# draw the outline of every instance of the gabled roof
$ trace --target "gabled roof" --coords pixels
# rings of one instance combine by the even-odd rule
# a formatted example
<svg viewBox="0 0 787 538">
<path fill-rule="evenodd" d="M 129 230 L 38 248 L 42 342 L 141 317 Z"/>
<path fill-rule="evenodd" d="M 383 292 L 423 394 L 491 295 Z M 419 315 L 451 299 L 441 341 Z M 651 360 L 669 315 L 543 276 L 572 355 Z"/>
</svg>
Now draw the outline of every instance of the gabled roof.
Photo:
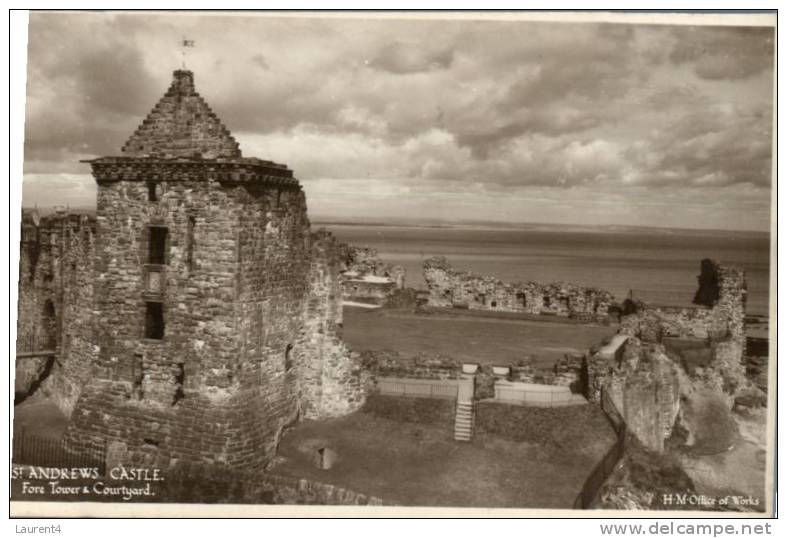
<svg viewBox="0 0 787 538">
<path fill-rule="evenodd" d="M 178 157 L 212 159 L 221 158 L 237 159 L 241 157 L 239 145 L 201 96 L 195 90 L 193 72 L 186 70 L 176 70 L 170 88 L 124 145 L 122 149 L 123 157 Z"/>
</svg>

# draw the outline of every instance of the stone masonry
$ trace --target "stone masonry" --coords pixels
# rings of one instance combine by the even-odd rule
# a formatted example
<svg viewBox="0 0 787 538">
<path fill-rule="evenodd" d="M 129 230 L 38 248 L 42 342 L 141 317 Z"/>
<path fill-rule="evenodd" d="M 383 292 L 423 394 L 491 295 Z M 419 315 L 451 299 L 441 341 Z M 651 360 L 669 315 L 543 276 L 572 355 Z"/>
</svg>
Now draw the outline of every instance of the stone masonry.
<svg viewBox="0 0 787 538">
<path fill-rule="evenodd" d="M 91 239 L 60 255 L 62 260 L 77 258 L 86 265 L 76 267 L 77 288 L 62 283 L 49 286 L 65 294 L 54 318 L 69 321 L 58 334 L 58 358 L 76 392 L 63 396 L 73 408 L 66 441 L 106 443 L 113 461 L 163 466 L 181 461 L 225 463 L 233 467 L 263 468 L 274 454 L 283 428 L 302 417 L 334 416 L 354 410 L 364 402 L 364 383 L 357 360 L 340 340 L 341 301 L 335 240 L 311 232 L 303 189 L 286 166 L 241 155 L 236 142 L 194 88 L 193 72 L 176 70 L 171 87 L 123 147 L 122 156 L 89 160 L 98 187 L 96 224 L 87 226 Z M 45 275 L 34 285 L 20 288 L 20 344 L 40 338 L 48 315 L 39 318 Z M 64 331 L 70 322 L 80 331 Z M 42 254 L 35 263 L 50 264 Z"/>
<path fill-rule="evenodd" d="M 438 307 L 450 307 L 527 313 L 532 314 L 548 314 L 579 319 L 585 321 L 606 321 L 614 299 L 611 293 L 601 289 L 582 287 L 567 283 L 540 284 L 533 282 L 504 282 L 490 276 L 481 276 L 454 270 L 444 257 L 435 257 L 423 261 L 424 275 L 429 291 L 428 305 Z"/>
<path fill-rule="evenodd" d="M 743 359 L 746 341 L 745 324 L 746 281 L 744 271 L 739 268 L 722 265 L 706 258 L 701 263 L 701 270 L 694 308 L 661 307 L 638 303 L 623 305 L 628 314 L 621 319 L 619 335 L 625 338 L 621 353 L 612 356 L 596 353 L 588 360 L 589 398 L 597 400 L 605 390 L 622 415 L 629 429 L 649 449 L 661 452 L 677 427 L 690 430 L 692 426 L 684 418 L 686 406 L 696 409 L 698 400 L 717 399 L 731 408 L 737 394 L 752 390 L 751 383 L 746 380 Z"/>
<path fill-rule="evenodd" d="M 344 245 L 342 249 L 344 270 L 341 271 L 343 296 L 346 301 L 358 302 L 377 305 L 383 305 L 396 289 L 404 289 L 406 272 L 402 266 L 385 263 L 379 256 L 375 248 Z"/>
<path fill-rule="evenodd" d="M 66 414 L 70 415 L 81 388 L 90 375 L 90 368 L 96 348 L 92 338 L 93 294 L 93 270 L 92 263 L 95 244 L 95 219 L 85 214 L 72 214 L 62 210 L 42 217 L 37 210 L 23 211 L 21 237 L 16 352 L 21 357 L 16 360 L 15 392 L 18 400 L 26 397 L 35 389 L 46 395 Z M 54 352 L 54 355 L 41 355 L 42 352 Z"/>
</svg>

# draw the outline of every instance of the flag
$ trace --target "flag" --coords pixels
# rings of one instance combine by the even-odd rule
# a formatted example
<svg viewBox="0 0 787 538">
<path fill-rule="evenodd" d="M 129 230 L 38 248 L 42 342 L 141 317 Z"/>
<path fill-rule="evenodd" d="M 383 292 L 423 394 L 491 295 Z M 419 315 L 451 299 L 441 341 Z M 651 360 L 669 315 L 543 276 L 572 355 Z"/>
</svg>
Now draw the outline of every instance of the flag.
<svg viewBox="0 0 787 538">
<path fill-rule="evenodd" d="M 182 44 L 183 47 L 193 47 L 195 46 L 195 42 L 196 41 L 192 40 L 183 39 Z"/>
</svg>

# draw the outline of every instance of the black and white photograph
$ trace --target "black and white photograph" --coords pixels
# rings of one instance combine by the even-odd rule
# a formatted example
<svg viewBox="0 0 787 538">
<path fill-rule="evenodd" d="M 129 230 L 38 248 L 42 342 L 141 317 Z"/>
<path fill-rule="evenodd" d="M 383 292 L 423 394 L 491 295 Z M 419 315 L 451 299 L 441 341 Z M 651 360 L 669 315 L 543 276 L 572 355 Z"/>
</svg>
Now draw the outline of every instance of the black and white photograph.
<svg viewBox="0 0 787 538">
<path fill-rule="evenodd" d="M 184 515 L 225 506 L 232 515 L 298 514 L 323 506 L 352 517 L 372 517 L 405 507 L 430 515 L 585 517 L 659 514 L 772 517 L 775 510 L 776 366 L 775 13 L 652 16 L 605 13 L 449 12 L 31 11 L 27 25 L 25 102 L 11 104 L 24 112 L 24 150 L 10 209 L 12 396 L 10 487 L 12 516 L 129 516 Z"/>
</svg>

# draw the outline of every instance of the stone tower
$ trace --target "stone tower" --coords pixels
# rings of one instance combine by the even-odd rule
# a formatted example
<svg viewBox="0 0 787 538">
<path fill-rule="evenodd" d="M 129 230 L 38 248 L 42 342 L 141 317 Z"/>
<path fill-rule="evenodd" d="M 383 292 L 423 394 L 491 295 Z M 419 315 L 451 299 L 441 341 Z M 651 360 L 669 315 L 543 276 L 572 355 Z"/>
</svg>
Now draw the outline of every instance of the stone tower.
<svg viewBox="0 0 787 538">
<path fill-rule="evenodd" d="M 311 234 L 303 191 L 287 166 L 242 156 L 237 143 L 195 89 L 193 72 L 177 70 L 169 89 L 122 148 L 122 155 L 89 160 L 98 188 L 94 269 L 95 305 L 94 336 L 96 347 L 92 377 L 77 401 L 66 438 L 108 443 L 114 459 L 142 464 L 168 465 L 179 460 L 217 462 L 257 469 L 272 457 L 283 428 L 301 416 L 320 417 L 354 411 L 364 400 L 360 368 L 336 335 L 341 313 L 335 264 L 332 259 L 335 241 L 325 234 Z"/>
</svg>

